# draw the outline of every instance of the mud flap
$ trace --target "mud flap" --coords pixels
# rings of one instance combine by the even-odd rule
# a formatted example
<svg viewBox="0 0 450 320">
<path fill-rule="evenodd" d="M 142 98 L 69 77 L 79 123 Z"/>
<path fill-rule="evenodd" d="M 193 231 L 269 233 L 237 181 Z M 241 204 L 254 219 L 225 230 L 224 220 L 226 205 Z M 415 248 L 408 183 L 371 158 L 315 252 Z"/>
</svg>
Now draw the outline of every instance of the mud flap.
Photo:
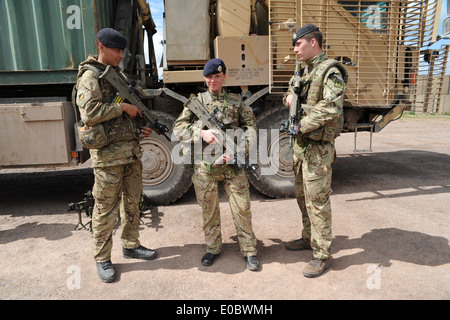
<svg viewBox="0 0 450 320">
<path fill-rule="evenodd" d="M 381 120 L 375 123 L 374 128 L 374 132 L 376 133 L 381 131 L 386 125 L 402 116 L 405 106 L 404 104 L 395 104 L 381 119 Z"/>
</svg>

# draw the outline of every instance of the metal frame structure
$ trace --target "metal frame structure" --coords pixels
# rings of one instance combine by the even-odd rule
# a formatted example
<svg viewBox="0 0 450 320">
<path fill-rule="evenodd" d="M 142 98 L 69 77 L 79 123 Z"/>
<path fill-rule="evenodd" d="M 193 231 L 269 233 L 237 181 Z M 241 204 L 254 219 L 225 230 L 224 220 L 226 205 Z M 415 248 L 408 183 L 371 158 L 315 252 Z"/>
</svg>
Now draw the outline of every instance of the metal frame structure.
<svg viewBox="0 0 450 320">
<path fill-rule="evenodd" d="M 422 111 L 439 110 L 440 96 L 448 53 L 448 46 L 435 50 L 421 52 L 421 48 L 436 41 L 437 19 L 440 13 L 441 0 L 338 1 L 334 0 L 270 0 L 269 4 L 270 68 L 270 93 L 285 93 L 288 82 L 293 73 L 296 59 L 293 53 L 291 38 L 296 29 L 302 25 L 311 23 L 317 25 L 324 34 L 324 49 L 328 56 L 343 61 L 349 72 L 349 81 L 347 95 L 347 103 L 354 107 L 389 110 L 398 102 L 404 103 L 407 109 L 423 103 Z M 426 91 L 423 98 L 417 94 L 416 79 L 422 74 L 427 76 Z"/>
</svg>

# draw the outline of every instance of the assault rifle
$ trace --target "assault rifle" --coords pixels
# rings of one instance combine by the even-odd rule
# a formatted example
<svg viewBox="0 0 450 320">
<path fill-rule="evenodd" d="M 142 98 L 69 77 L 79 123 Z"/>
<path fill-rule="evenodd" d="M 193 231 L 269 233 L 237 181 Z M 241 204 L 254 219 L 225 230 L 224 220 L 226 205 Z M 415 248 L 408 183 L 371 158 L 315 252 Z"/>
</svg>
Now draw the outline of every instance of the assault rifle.
<svg viewBox="0 0 450 320">
<path fill-rule="evenodd" d="M 299 95 L 302 89 L 301 74 L 301 62 L 297 60 L 294 76 L 294 89 L 293 99 L 289 109 L 289 118 L 281 121 L 280 132 L 286 132 L 290 139 L 290 144 L 292 149 L 294 141 L 295 136 L 297 136 L 299 132 L 299 124 L 300 120 L 298 116 L 302 114 L 303 112 L 302 104 L 300 102 Z"/>
<path fill-rule="evenodd" d="M 197 99 L 196 95 L 192 94 L 189 99 L 185 106 L 193 112 L 199 119 L 202 123 L 204 125 L 210 129 L 215 130 L 221 134 L 223 138 L 225 150 L 229 152 L 233 152 L 234 156 L 233 163 L 239 170 L 243 168 L 250 169 L 254 174 L 257 179 L 259 179 L 255 172 L 259 167 L 257 164 L 251 164 L 246 161 L 245 157 L 238 149 L 233 137 L 228 135 L 225 129 L 226 121 L 223 121 L 224 115 L 220 112 L 218 108 L 214 109 L 212 114 L 209 114 L 208 110 L 204 107 L 202 103 Z M 222 121 L 218 120 L 221 119 Z M 221 158 L 217 159 L 220 160 Z"/>
<path fill-rule="evenodd" d="M 143 117 L 147 123 L 146 127 L 153 129 L 157 134 L 162 135 L 170 142 L 170 138 L 166 134 L 169 130 L 164 124 L 158 123 L 158 120 L 153 118 L 146 106 L 142 103 L 142 99 L 140 95 L 136 89 L 135 90 L 136 83 L 134 82 L 130 84 L 124 77 L 115 71 L 112 66 L 108 65 L 104 73 L 98 78 L 107 80 L 118 92 L 118 95 L 124 100 L 136 106 L 141 112 Z"/>
</svg>

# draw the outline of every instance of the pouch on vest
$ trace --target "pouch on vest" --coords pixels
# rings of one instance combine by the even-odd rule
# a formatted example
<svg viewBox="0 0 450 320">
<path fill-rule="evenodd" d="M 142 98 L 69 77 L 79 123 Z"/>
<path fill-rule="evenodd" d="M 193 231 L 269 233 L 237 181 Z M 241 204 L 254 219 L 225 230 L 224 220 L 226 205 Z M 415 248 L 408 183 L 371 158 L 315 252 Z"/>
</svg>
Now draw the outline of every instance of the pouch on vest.
<svg viewBox="0 0 450 320">
<path fill-rule="evenodd" d="M 79 138 L 84 148 L 89 149 L 100 149 L 108 144 L 108 137 L 103 124 L 100 123 L 93 126 L 86 126 L 82 121 L 78 121 L 78 132 Z"/>
<path fill-rule="evenodd" d="M 325 128 L 326 127 L 322 126 L 317 129 L 307 133 L 301 135 L 304 137 L 313 140 L 317 141 L 321 141 L 323 139 Z M 305 105 L 303 107 L 303 115 L 308 116 L 312 113 L 314 108 L 313 106 Z"/>
<path fill-rule="evenodd" d="M 328 70 L 335 65 L 339 69 L 343 75 L 344 81 L 347 84 L 348 74 L 345 68 L 342 64 L 332 59 L 328 59 L 322 63 L 315 73 L 316 76 L 311 83 L 311 88 L 308 88 L 307 104 L 314 105 L 322 98 L 321 95 L 323 82 L 323 78 Z M 344 124 L 344 113 L 342 112 L 339 117 L 329 122 L 323 126 L 313 131 L 304 134 L 304 137 L 318 141 L 333 142 L 342 132 Z M 307 116 L 312 112 L 312 107 L 304 106 L 304 112 Z"/>
</svg>

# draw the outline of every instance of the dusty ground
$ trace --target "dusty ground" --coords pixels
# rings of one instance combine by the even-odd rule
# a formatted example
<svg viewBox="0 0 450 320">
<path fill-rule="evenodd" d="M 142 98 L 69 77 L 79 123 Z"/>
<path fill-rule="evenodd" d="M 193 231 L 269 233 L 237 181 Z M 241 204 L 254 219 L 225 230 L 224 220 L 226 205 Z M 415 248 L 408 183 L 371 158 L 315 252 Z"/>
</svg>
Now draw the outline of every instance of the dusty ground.
<svg viewBox="0 0 450 320">
<path fill-rule="evenodd" d="M 257 236 L 261 271 L 249 272 L 240 254 L 227 201 L 222 197 L 221 205 L 224 245 L 223 254 L 212 267 L 203 267 L 199 261 L 205 250 L 201 225 L 201 213 L 192 190 L 176 203 L 169 206 L 153 207 L 143 218 L 140 228 L 142 244 L 159 251 L 159 258 L 153 261 L 126 260 L 120 254 L 120 228 L 115 231 L 112 257 L 119 275 L 118 281 L 108 285 L 99 281 L 91 254 L 92 242 L 90 232 L 73 230 L 77 220 L 76 214 L 65 212 L 68 203 L 81 200 L 92 183 L 92 171 L 88 169 L 66 170 L 44 170 L 35 173 L 0 170 L 0 299 L 166 299 L 221 300 L 236 299 L 450 299 L 450 251 L 449 246 L 450 224 L 450 118 L 415 117 L 401 119 L 374 136 L 374 149 L 372 153 L 353 153 L 353 134 L 345 134 L 337 140 L 338 159 L 335 164 L 332 196 L 334 240 L 332 245 L 333 267 L 322 276 L 314 279 L 304 278 L 300 271 L 311 257 L 311 252 L 290 252 L 283 249 L 283 242 L 299 237 L 301 228 L 299 212 L 295 199 L 276 200 L 267 198 L 252 189 L 252 205 L 254 229 Z M 358 146 L 364 148 L 367 144 L 368 134 L 358 134 Z"/>
</svg>

